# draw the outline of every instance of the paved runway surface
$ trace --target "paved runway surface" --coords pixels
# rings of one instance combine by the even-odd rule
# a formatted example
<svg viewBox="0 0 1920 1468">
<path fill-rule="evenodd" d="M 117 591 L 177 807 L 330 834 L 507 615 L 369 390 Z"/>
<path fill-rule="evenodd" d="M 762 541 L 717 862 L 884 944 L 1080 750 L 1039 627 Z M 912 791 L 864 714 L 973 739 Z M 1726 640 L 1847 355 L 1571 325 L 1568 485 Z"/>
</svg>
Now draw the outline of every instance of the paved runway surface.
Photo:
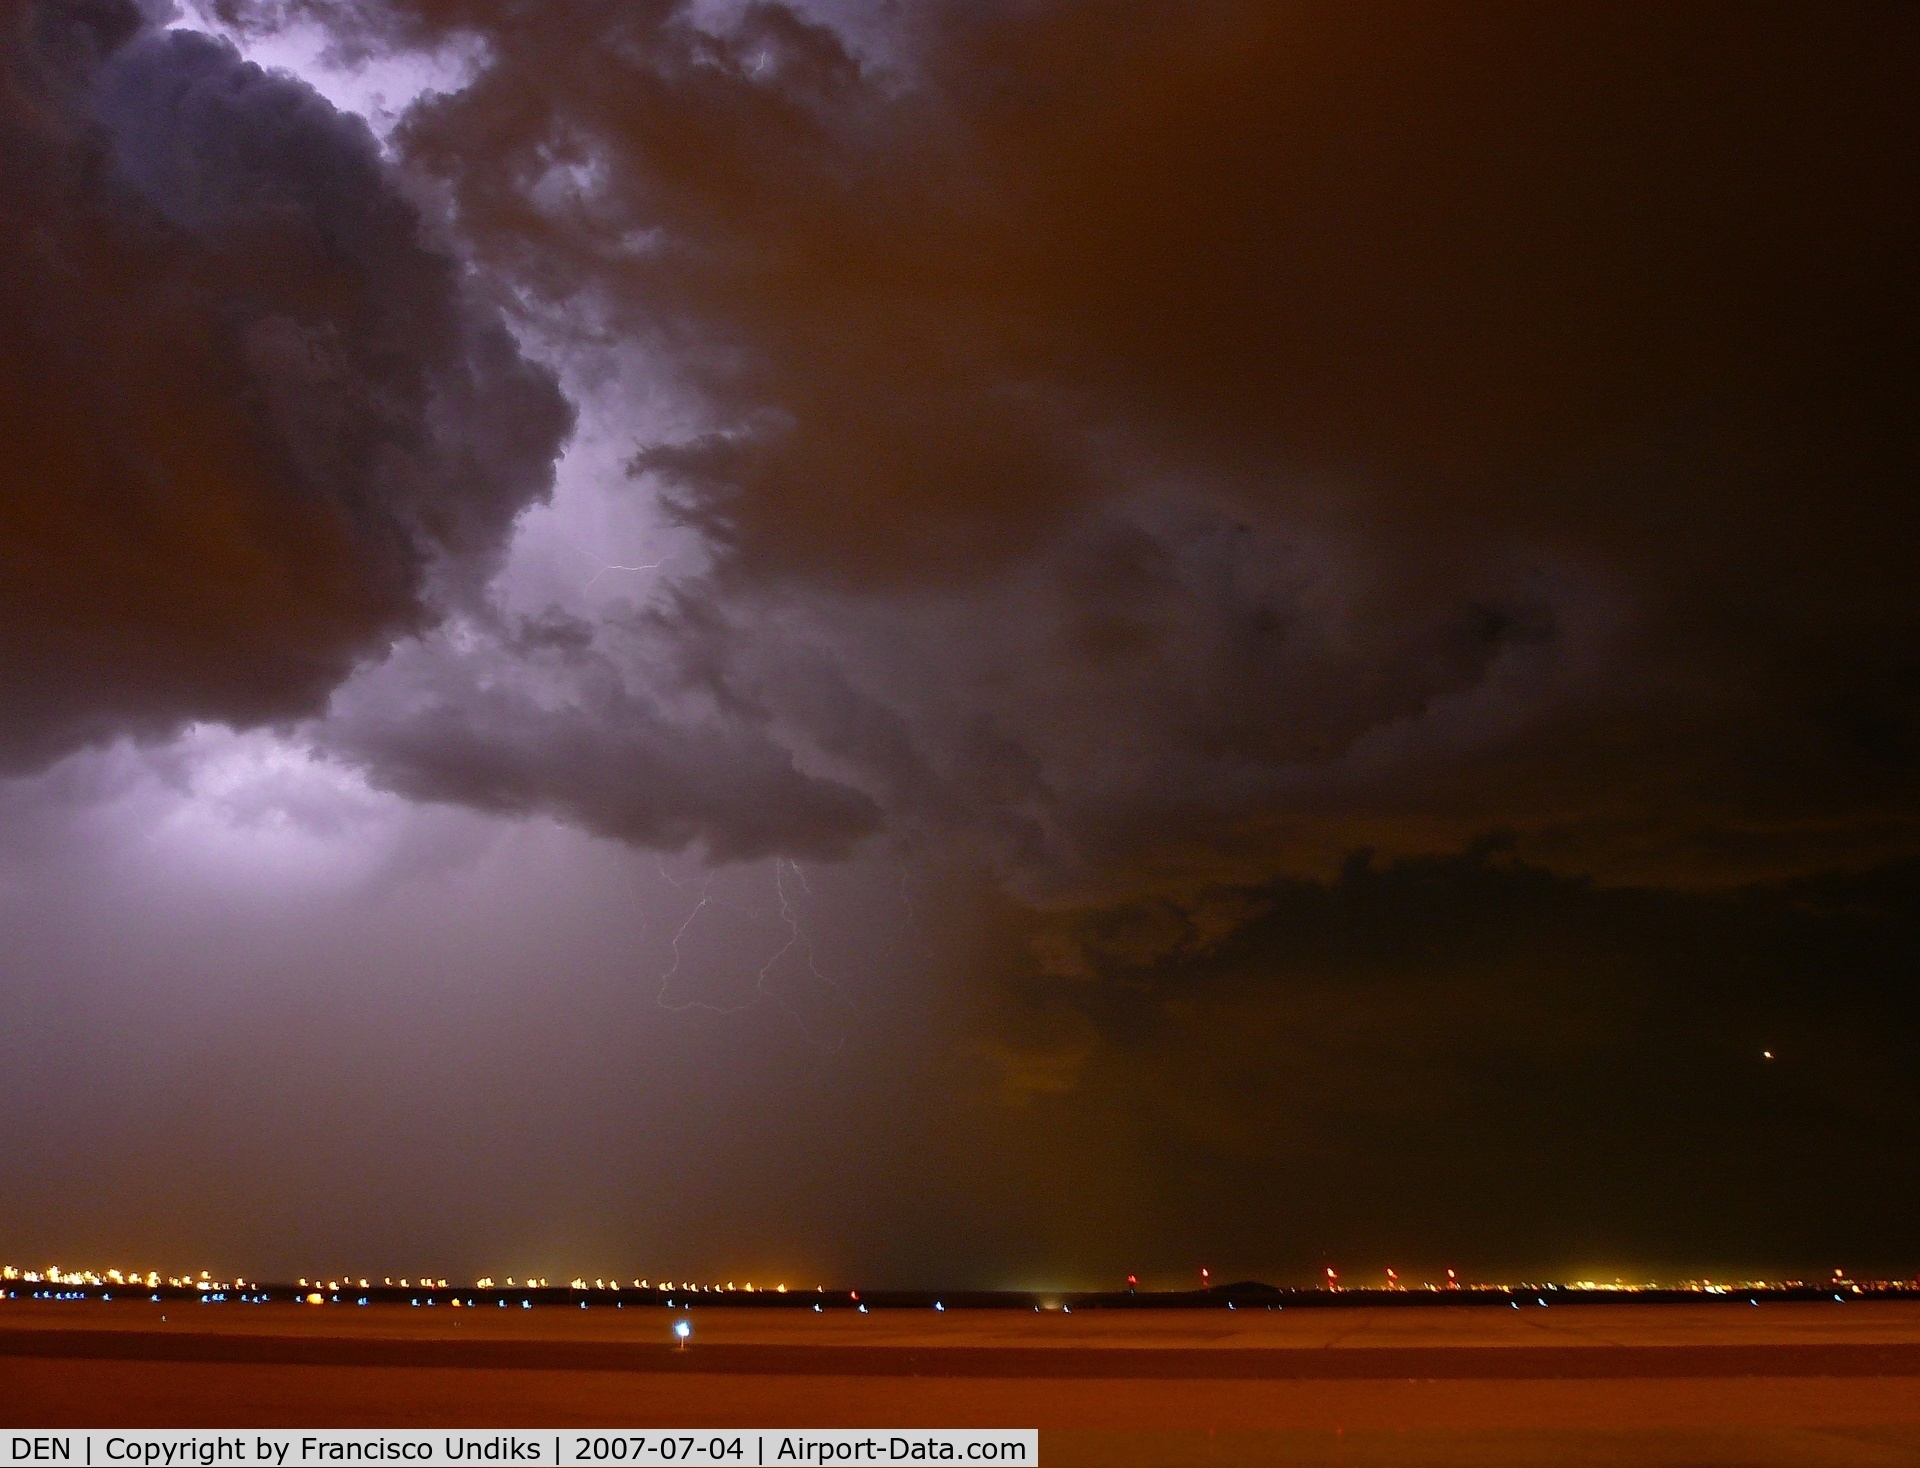
<svg viewBox="0 0 1920 1468">
<path fill-rule="evenodd" d="M 812 1312 L 412 1308 L 152 1304 L 9 1302 L 0 1308 L 0 1426 L 1039 1426 L 1046 1464 L 1864 1464 L 1920 1464 L 1920 1305 L 1902 1303 L 1366 1309 L 1127 1312 Z M 691 1349 L 669 1345 L 669 1321 L 693 1320 Z"/>
</svg>

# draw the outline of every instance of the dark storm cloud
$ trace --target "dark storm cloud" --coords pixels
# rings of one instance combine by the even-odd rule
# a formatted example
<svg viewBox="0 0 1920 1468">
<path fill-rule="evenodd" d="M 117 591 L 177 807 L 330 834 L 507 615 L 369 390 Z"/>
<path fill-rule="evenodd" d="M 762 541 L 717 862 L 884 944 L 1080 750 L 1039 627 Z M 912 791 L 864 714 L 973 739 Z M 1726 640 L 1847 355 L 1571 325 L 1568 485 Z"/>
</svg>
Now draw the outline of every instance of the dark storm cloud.
<svg viewBox="0 0 1920 1468">
<path fill-rule="evenodd" d="M 1042 920 L 1018 918 L 1031 959 L 1007 987 L 995 1058 L 1040 1125 L 1071 1141 L 1054 1149 L 1062 1232 L 1109 1272 L 1126 1267 L 1116 1237 L 1148 1259 L 1186 1251 L 1308 1278 L 1324 1263 L 1488 1269 L 1733 1265 L 1801 1271 L 1836 1249 L 1906 1273 L 1920 1193 L 1898 1162 L 1919 1129 L 1920 871 L 1913 864 L 1713 893 L 1600 887 L 1517 861 L 1492 839 L 1461 855 L 1386 863 L 1357 856 L 1333 883 L 1285 880 Z M 1074 1216 L 1101 1192 L 1106 1168 L 1138 1180 L 1128 1222 Z"/>
<path fill-rule="evenodd" d="M 457 626 L 449 638 L 432 638 L 397 651 L 387 665 L 337 698 L 321 736 L 327 750 L 362 765 L 376 784 L 415 799 L 461 804 L 497 813 L 549 813 L 596 833 L 640 845 L 675 850 L 697 845 L 711 860 L 728 861 L 778 854 L 843 857 L 854 842 L 874 830 L 879 814 L 869 797 L 851 786 L 797 770 L 791 751 L 767 733 L 765 717 L 737 703 L 723 708 L 681 696 L 685 686 L 670 667 L 626 669 L 592 646 L 592 628 L 558 615 L 507 626 Z"/>
<path fill-rule="evenodd" d="M 1331 1247 L 1380 1261 L 1817 1263 L 1843 1242 L 1912 1268 L 1917 807 L 1920 779 L 1920 604 L 1914 601 L 1916 13 L 1909 8 L 997 3 L 807 7 L 658 0 L 277 0 L 213 7 L 238 29 L 317 17 L 346 59 L 386 49 L 475 58 L 473 84 L 412 109 L 384 161 L 363 126 L 207 38 L 140 28 L 129 10 L 15 3 L 7 12 L 0 421 L 0 768 L 120 731 L 315 713 L 312 740 L 386 789 L 721 859 L 845 855 L 849 896 L 818 921 L 780 883 L 724 905 L 630 852 L 522 821 L 483 881 L 427 900 L 399 885 L 291 928 L 268 903 L 243 953 L 193 890 L 125 916 L 112 881 L 17 887 L 16 979 L 45 997 L 15 1050 L 50 1032 L 193 1061 L 188 1114 L 280 1161 L 259 1186 L 308 1237 L 486 1242 L 500 1207 L 538 1222 L 625 1156 L 633 1177 L 601 1238 L 630 1240 L 663 1194 L 647 1154 L 689 1157 L 671 1234 L 696 1255 L 740 1234 L 742 1196 L 777 1198 L 768 1238 L 808 1218 L 922 1285 L 958 1257 L 986 1284 L 1024 1257 L 1091 1281 L 1209 1249 L 1219 1269 L 1291 1270 Z M 630 525 L 661 504 L 680 525 L 645 582 L 600 578 L 593 618 L 538 612 L 538 544 L 489 583 L 516 511 L 542 496 L 568 410 L 477 298 L 498 301 L 596 397 L 630 386 L 628 442 L 580 454 L 629 462 Z M 176 930 L 151 1011 L 217 973 L 239 995 L 295 957 L 285 1003 L 251 1011 L 303 1059 L 188 1034 L 164 1048 L 116 1002 L 155 934 Z M 806 984 L 880 999 L 831 1007 L 847 1064 L 765 1072 L 740 1043 L 806 950 Z M 488 1206 L 370 1216 L 329 1181 L 373 1155 L 379 1175 L 455 1176 Z M 316 1172 L 303 1145 L 360 1074 L 308 1040 L 333 1004 L 390 1046 Z M 9 828 L 94 800 L 120 754 L 0 791 Z M 6 1072 L 21 1106 L 84 1117 L 89 1069 L 58 1049 Z M 492 986 L 471 1034 L 423 1070 L 412 1025 Z M 912 920 L 924 944 L 909 957 L 823 956 Z M 97 967 L 98 1018 L 66 1024 L 64 972 Z M 116 1104 L 146 1138 L 163 1085 L 129 1079 Z M 674 1053 L 684 1070 L 648 1091 L 640 1030 Z M 104 1196 L 162 1153 L 130 1145 L 97 1180 Z M 513 1084 L 457 1068 L 511 1047 Z M 904 1019 L 885 1000 L 921 981 L 940 997 Z M 103 844 L 151 824 L 130 799 Z M 48 1150 L 40 1197 L 74 1186 Z"/>
<path fill-rule="evenodd" d="M 848 34 L 778 4 L 704 9 L 607 0 L 539 11 L 472 0 L 281 6 L 325 19 L 347 49 L 477 38 L 488 61 L 471 87 L 416 107 L 398 134 L 408 164 L 441 182 L 458 228 L 534 310 L 636 343 L 707 408 L 708 432 L 638 445 L 632 469 L 719 553 L 712 577 L 693 583 L 707 673 L 769 712 L 770 733 L 872 794 L 915 839 L 980 841 L 1019 865 L 1134 880 L 1212 860 L 1322 869 L 1356 844 L 1438 851 L 1505 824 L 1538 856 L 1571 867 L 1704 882 L 1889 856 L 1913 848 L 1919 642 L 1912 599 L 1914 440 L 1913 16 L 1889 8 L 1685 10 L 1657 7 L 917 6 Z"/>
<path fill-rule="evenodd" d="M 525 362 L 497 317 L 467 298 L 457 263 L 425 245 L 416 211 L 396 192 L 365 124 L 334 109 L 303 84 L 244 63 L 225 42 L 145 28 L 130 4 L 14 4 L 6 8 L 0 103 L 0 372 L 8 386 L 0 405 L 0 767 L 31 767 L 83 742 L 210 718 L 244 724 L 314 712 L 349 669 L 485 578 L 519 509 L 545 494 L 570 413 L 548 373 Z"/>
<path fill-rule="evenodd" d="M 1098 1275 L 1200 1249 L 1254 1271 L 1298 1269 L 1320 1251 L 1488 1265 L 1765 1260 L 1797 1269 L 1843 1240 L 1901 1268 L 1914 1191 L 1880 1165 L 1914 1137 L 1912 868 L 1814 880 L 1915 850 L 1920 613 L 1912 599 L 1915 412 L 1914 18 L 1888 9 L 1685 11 L 1649 6 L 919 6 L 852 39 L 781 6 L 575 5 L 560 13 L 426 0 L 385 8 L 318 8 L 365 44 L 477 33 L 491 61 L 472 88 L 417 109 L 399 135 L 410 164 L 439 179 L 477 255 L 559 316 L 632 339 L 708 408 L 708 432 L 638 446 L 631 469 L 716 551 L 645 623 L 682 695 L 793 750 L 800 767 L 867 792 L 904 850 L 994 875 L 962 951 L 984 1013 L 971 1041 L 1014 1109 L 1017 1148 L 1056 1203 L 1057 1254 Z M 518 778 L 551 793 L 575 790 L 580 757 L 527 747 Z M 614 662 L 633 626 L 595 634 Z M 1473 837 L 1507 827 L 1517 857 Z"/>
</svg>

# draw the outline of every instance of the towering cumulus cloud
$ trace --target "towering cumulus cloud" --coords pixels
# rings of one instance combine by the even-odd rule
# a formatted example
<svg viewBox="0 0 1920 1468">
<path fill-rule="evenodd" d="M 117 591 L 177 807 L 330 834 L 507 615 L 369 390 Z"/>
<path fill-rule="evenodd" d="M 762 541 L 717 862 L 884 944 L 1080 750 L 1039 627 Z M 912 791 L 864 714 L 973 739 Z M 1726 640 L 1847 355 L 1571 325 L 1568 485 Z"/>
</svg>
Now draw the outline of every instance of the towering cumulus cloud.
<svg viewBox="0 0 1920 1468">
<path fill-rule="evenodd" d="M 245 724 L 315 713 L 350 668 L 484 580 L 518 511 L 544 495 L 572 414 L 548 372 L 525 361 L 497 317 L 468 297 L 458 264 L 425 243 L 416 211 L 395 192 L 368 129 L 287 75 L 269 75 L 206 35 L 150 29 L 131 3 L 12 0 L 0 41 L 0 485 L 0 770 L 29 768 L 86 741 L 206 719 Z"/>
</svg>

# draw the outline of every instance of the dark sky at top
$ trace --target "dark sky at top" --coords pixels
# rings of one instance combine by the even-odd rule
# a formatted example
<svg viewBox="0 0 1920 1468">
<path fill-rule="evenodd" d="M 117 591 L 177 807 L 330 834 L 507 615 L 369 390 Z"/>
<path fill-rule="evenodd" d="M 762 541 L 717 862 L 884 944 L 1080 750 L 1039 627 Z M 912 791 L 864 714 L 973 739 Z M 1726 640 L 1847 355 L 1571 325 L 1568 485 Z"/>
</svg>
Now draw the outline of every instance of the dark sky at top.
<svg viewBox="0 0 1920 1468">
<path fill-rule="evenodd" d="M 1914 1272 L 1920 1131 L 1920 113 L 1920 16 L 1891 6 L 667 3 L 663 0 L 229 0 L 177 12 L 128 0 L 5 0 L 0 76 L 0 1104 L 21 1143 L 0 1254 L 295 1270 L 765 1275 L 980 1284 L 1373 1270 Z"/>
</svg>

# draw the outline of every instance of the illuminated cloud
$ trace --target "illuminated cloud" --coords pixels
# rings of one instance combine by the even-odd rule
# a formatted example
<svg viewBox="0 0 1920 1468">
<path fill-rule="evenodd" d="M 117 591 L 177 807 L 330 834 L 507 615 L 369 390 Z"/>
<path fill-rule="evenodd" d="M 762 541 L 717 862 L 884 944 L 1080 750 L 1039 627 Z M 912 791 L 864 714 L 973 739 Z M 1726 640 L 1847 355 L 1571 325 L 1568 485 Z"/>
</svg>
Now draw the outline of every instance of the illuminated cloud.
<svg viewBox="0 0 1920 1468">
<path fill-rule="evenodd" d="M 11 384 L 0 425 L 7 491 L 0 501 L 0 768 L 22 769 L 125 731 L 157 736 L 199 718 L 248 725 L 313 713 L 357 662 L 433 622 L 447 602 L 472 595 L 497 561 L 516 514 L 545 493 L 570 414 L 549 373 L 524 359 L 498 316 L 468 292 L 456 261 L 426 245 L 420 215 L 398 192 L 363 121 L 336 111 L 300 82 L 244 63 L 229 45 L 192 32 L 143 29 L 132 5 L 30 6 L 8 29 L 0 133 L 6 198 L 0 367 Z"/>
<path fill-rule="evenodd" d="M 1913 849 L 1916 620 L 1899 569 L 1911 436 L 1912 219 L 1884 203 L 1906 156 L 1890 37 L 1861 13 L 1820 28 L 1756 17 L 1732 59 L 1718 21 L 1607 5 L 1503 17 L 1410 7 L 1382 26 L 1337 11 L 1224 4 L 1115 17 L 1106 6 L 921 5 L 896 11 L 587 2 L 550 15 L 490 4 L 308 0 L 272 13 L 327 30 L 353 56 L 420 55 L 458 44 L 487 59 L 460 90 L 423 97 L 391 135 L 396 157 L 444 200 L 452 227 L 579 380 L 627 383 L 603 425 L 635 478 L 601 497 L 652 500 L 699 548 L 638 596 L 639 619 L 593 627 L 596 663 L 651 669 L 625 696 L 659 699 L 659 668 L 737 727 L 745 788 L 771 750 L 873 802 L 877 827 L 908 848 L 972 852 L 1027 891 L 1333 868 L 1354 846 L 1456 851 L 1479 830 L 1511 827 L 1539 860 L 1628 878 L 1716 882 L 1896 856 Z M 604 738 L 517 738 L 515 798 L 615 830 L 620 792 L 587 772 L 654 716 L 585 694 L 577 718 L 608 724 Z M 456 765 L 507 732 L 493 695 L 479 699 Z M 412 750 L 404 779 L 458 799 L 464 775 Z M 740 816 L 723 787 L 691 779 L 714 843 Z M 838 814 L 816 835 L 796 784 L 796 850 L 844 839 Z"/>
</svg>

